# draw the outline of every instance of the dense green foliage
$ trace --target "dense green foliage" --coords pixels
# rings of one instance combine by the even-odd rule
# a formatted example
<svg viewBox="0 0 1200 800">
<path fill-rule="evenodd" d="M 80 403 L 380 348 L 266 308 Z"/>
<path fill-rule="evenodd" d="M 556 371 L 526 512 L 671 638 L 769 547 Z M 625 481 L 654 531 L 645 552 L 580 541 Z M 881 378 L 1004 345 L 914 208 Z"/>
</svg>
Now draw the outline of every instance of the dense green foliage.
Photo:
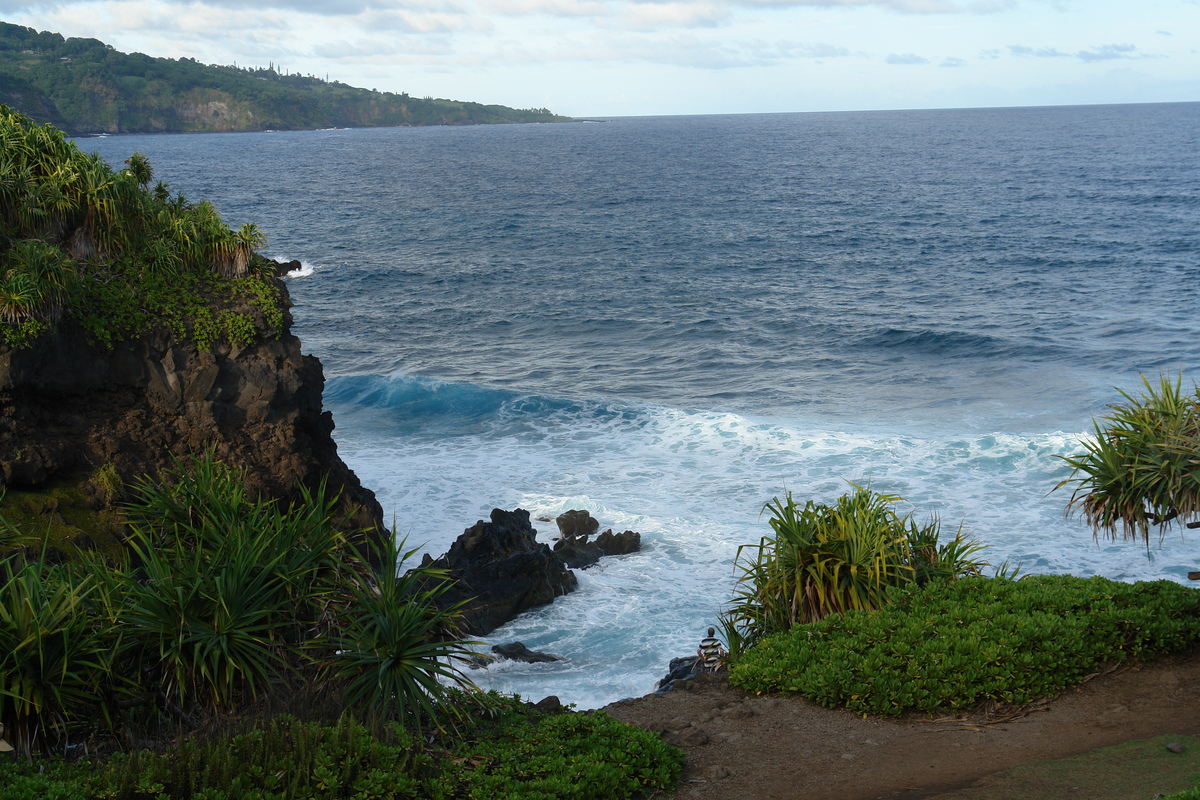
<svg viewBox="0 0 1200 800">
<path fill-rule="evenodd" d="M 603 713 L 540 712 L 515 698 L 486 695 L 477 713 L 429 748 L 398 723 L 369 727 L 344 714 L 336 723 L 303 722 L 289 715 L 254 723 L 247 731 L 176 743 L 161 752 L 139 751 L 114 757 L 99 769 L 87 764 L 52 766 L 53 781 L 19 765 L 0 766 L 0 800 L 85 800 L 298 800 L 305 798 L 332 800 L 624 800 L 671 788 L 681 773 L 683 754 L 652 733 L 619 722 Z"/>
<path fill-rule="evenodd" d="M 1200 387 L 1184 392 L 1181 377 L 1173 381 L 1163 376 L 1156 386 L 1143 376 L 1143 394 L 1136 396 L 1121 392 L 1126 402 L 1110 406 L 1111 412 L 1095 422 L 1095 438 L 1083 441 L 1084 454 L 1063 458 L 1074 471 L 1058 487 L 1075 485 L 1067 510 L 1077 509 L 1098 535 L 1102 533 L 1112 537 L 1140 538 L 1149 544 L 1151 526 L 1158 526 L 1161 535 L 1170 521 L 1188 525 L 1200 517 L 1200 463 L 1195 455 L 1200 451 Z"/>
<path fill-rule="evenodd" d="M 192 203 L 160 182 L 151 190 L 152 168 L 142 155 L 134 153 L 126 170 L 114 171 L 98 154 L 86 154 L 50 125 L 36 125 L 27 117 L 0 105 L 0 344 L 23 347 L 66 320 L 81 326 L 91 341 L 108 346 L 162 326 L 181 339 L 191 336 L 203 350 L 221 341 L 244 346 L 260 333 L 282 333 L 283 316 L 279 291 L 271 281 L 273 266 L 254 254 L 266 240 L 253 223 L 231 231 L 208 202 Z"/>
<path fill-rule="evenodd" d="M 900 498 L 857 487 L 830 505 L 811 502 L 800 508 L 789 493 L 784 501 L 774 498 L 765 508 L 773 534 L 762 538 L 758 544 L 740 546 L 735 564 L 740 573 L 731 605 L 722 616 L 722 631 L 734 659 L 763 636 L 786 631 L 795 625 L 850 611 L 879 608 L 889 600 L 888 587 L 978 574 L 985 564 L 973 558 L 984 546 L 965 538 L 960 529 L 949 543 L 940 543 L 940 522 L 935 518 L 919 525 L 911 514 L 902 517 L 893 508 Z"/>
<path fill-rule="evenodd" d="M 1200 638 L 1200 592 L 1168 581 L 1127 584 L 1098 577 L 1038 576 L 1018 580 L 980 577 L 888 589 L 888 601 L 879 611 L 850 611 L 764 638 L 740 658 L 731 670 L 730 683 L 758 693 L 776 692 L 800 694 L 825 706 L 843 706 L 862 713 L 893 716 L 909 710 L 928 711 L 969 708 L 988 700 L 1019 705 L 1077 684 L 1106 665 L 1192 649 Z"/>
<path fill-rule="evenodd" d="M 74 134 L 103 133 L 280 130 L 399 125 L 463 124 L 566 121 L 545 109 L 516 110 L 502 106 L 376 92 L 318 78 L 285 73 L 274 68 L 203 65 L 192 59 L 172 59 L 122 53 L 95 39 L 71 38 L 0 22 L 0 100 L 43 122 L 50 122 Z"/>
<path fill-rule="evenodd" d="M 84 783 L 85 771 L 90 767 L 60 762 L 41 762 L 35 765 L 27 762 L 0 758 L 0 800 L 86 800 Z"/>
<path fill-rule="evenodd" d="M 288 507 L 247 498 L 243 473 L 205 456 L 166 475 L 162 485 L 143 480 L 126 512 L 131 522 L 128 551 L 115 558 L 84 554 L 65 564 L 50 564 L 18 547 L 0 555 L 0 719 L 7 739 L 21 752 L 64 750 L 79 741 L 120 739 L 131 725 L 146 726 L 157 719 L 192 725 L 296 684 L 318 686 L 347 695 L 348 707 L 392 708 L 391 717 L 410 723 L 419 715 L 436 721 L 448 711 L 442 700 L 447 689 L 436 677 L 461 677 L 447 660 L 466 654 L 465 645 L 455 635 L 456 608 L 440 609 L 433 602 L 446 586 L 444 572 L 420 567 L 398 581 L 391 572 L 403 560 L 394 542 L 370 560 L 364 534 L 345 534 L 333 516 L 336 500 L 319 491 Z M 406 615 L 383 618 L 354 599 L 381 589 Z M 388 659 L 385 682 L 364 667 Z"/>
</svg>

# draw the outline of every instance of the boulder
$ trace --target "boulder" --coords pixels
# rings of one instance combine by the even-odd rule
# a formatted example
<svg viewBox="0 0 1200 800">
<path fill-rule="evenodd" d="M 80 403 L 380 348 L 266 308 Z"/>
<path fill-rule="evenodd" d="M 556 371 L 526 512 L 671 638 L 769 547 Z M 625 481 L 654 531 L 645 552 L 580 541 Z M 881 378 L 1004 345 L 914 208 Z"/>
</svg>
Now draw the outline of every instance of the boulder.
<svg viewBox="0 0 1200 800">
<path fill-rule="evenodd" d="M 425 563 L 446 571 L 457 583 L 439 598 L 439 603 L 447 606 L 464 600 L 468 601 L 461 619 L 462 629 L 470 635 L 485 635 L 522 612 L 548 603 L 577 587 L 577 578 L 546 545 L 537 543 L 535 530 L 530 524 L 528 511 L 521 509 L 510 511 L 496 508 L 491 512 L 490 522 L 480 521 L 459 536 L 445 555 Z"/>
<path fill-rule="evenodd" d="M 571 569 L 582 569 L 597 563 L 602 556 L 621 555 L 640 551 L 640 533 L 628 530 L 616 535 L 609 529 L 602 533 L 594 540 L 589 542 L 586 536 L 563 537 L 554 544 L 554 552 Z"/>
<path fill-rule="evenodd" d="M 655 692 L 660 694 L 672 691 L 677 681 L 686 681 L 702 673 L 702 662 L 696 655 L 674 658 L 669 662 L 668 673 L 656 685 Z"/>
<path fill-rule="evenodd" d="M 546 663 L 564 660 L 562 658 L 547 653 L 531 650 L 520 641 L 504 645 L 494 645 L 491 649 L 497 656 L 510 660 L 528 663 Z"/>
<path fill-rule="evenodd" d="M 555 520 L 560 532 L 560 537 L 564 539 L 580 537 L 584 540 L 599 528 L 599 522 L 592 517 L 588 511 L 572 509 L 558 516 Z"/>
</svg>

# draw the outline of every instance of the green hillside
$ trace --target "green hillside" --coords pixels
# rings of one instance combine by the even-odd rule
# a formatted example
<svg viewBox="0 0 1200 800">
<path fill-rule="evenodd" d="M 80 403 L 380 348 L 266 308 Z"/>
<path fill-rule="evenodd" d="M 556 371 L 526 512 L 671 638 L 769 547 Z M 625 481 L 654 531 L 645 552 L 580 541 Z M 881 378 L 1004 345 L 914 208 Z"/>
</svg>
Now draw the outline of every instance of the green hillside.
<svg viewBox="0 0 1200 800">
<path fill-rule="evenodd" d="M 192 59 L 172 59 L 122 53 L 94 38 L 72 38 L 0 22 L 0 101 L 40 122 L 49 122 L 72 135 L 161 132 L 212 132 L 388 126 L 570 121 L 545 109 L 518 110 L 502 106 L 376 92 L 310 76 L 281 73 L 272 67 L 265 69 L 201 64 Z"/>
</svg>

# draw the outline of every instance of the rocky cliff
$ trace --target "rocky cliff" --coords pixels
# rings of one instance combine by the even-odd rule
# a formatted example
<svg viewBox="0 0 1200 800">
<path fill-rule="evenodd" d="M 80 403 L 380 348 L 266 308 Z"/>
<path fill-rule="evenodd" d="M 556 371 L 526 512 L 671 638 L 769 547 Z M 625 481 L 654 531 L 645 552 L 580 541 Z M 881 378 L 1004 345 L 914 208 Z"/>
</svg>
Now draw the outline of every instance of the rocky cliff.
<svg viewBox="0 0 1200 800">
<path fill-rule="evenodd" d="M 330 412 L 322 410 L 323 370 L 318 358 L 301 354 L 301 342 L 290 333 L 291 316 L 285 311 L 282 329 L 261 335 L 247 347 L 216 346 L 213 352 L 202 351 L 162 330 L 110 350 L 88 344 L 81 331 L 67 326 L 26 349 L 14 350 L 0 345 L 0 487 L 35 488 L 59 478 L 81 479 L 111 465 L 124 481 L 159 473 L 177 458 L 211 446 L 221 461 L 248 468 L 254 495 L 289 499 L 300 484 L 313 488 L 323 480 L 342 495 L 342 508 L 356 524 L 383 530 L 382 511 L 375 497 L 340 459 L 331 433 L 335 425 Z M 291 303 L 280 280 L 285 308 Z"/>
</svg>

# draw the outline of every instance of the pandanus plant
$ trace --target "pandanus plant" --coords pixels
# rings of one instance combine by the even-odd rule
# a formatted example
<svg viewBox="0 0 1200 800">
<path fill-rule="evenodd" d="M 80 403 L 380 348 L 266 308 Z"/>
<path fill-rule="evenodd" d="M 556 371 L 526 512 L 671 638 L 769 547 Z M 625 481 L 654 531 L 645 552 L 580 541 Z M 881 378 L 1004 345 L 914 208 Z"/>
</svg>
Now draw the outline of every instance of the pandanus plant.
<svg viewBox="0 0 1200 800">
<path fill-rule="evenodd" d="M 857 486 L 829 506 L 811 501 L 800 507 L 789 492 L 783 500 L 775 498 L 764 507 L 772 532 L 753 545 L 741 545 L 734 563 L 739 573 L 732 602 L 722 616 L 722 628 L 734 658 L 762 637 L 850 610 L 874 610 L 886 604 L 888 587 L 979 574 L 984 564 L 975 557 L 984 546 L 964 536 L 961 528 L 950 543 L 939 543 L 940 523 L 935 517 L 922 526 L 911 515 L 901 516 L 894 507 L 902 498 Z"/>
<path fill-rule="evenodd" d="M 1200 387 L 1184 392 L 1181 375 L 1174 380 L 1163 375 L 1155 385 L 1143 375 L 1140 396 L 1118 390 L 1125 402 L 1109 406 L 1110 412 L 1094 421 L 1095 436 L 1082 441 L 1083 454 L 1061 457 L 1073 472 L 1054 488 L 1074 487 L 1067 504 L 1067 513 L 1079 512 L 1097 535 L 1142 539 L 1148 548 L 1151 529 L 1158 529 L 1161 538 L 1171 521 L 1190 528 L 1200 527 L 1200 414 Z"/>
</svg>

